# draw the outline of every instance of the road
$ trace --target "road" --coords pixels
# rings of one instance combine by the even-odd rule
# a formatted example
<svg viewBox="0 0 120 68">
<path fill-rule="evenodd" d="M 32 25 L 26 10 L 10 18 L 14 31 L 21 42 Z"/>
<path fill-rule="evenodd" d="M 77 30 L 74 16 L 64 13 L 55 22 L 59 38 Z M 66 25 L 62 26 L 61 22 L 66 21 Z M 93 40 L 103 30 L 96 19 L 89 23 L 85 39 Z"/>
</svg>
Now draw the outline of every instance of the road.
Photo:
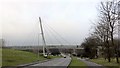
<svg viewBox="0 0 120 68">
<path fill-rule="evenodd" d="M 65 57 L 67 58 L 56 58 L 52 60 L 45 62 L 36 64 L 29 66 L 23 68 L 34 68 L 32 67 L 37 68 L 67 68 L 67 67 L 69 64 L 71 60 L 71 58 L 69 57 Z"/>
<path fill-rule="evenodd" d="M 101 65 L 97 64 L 93 62 L 88 61 L 85 59 L 77 58 L 79 59 L 85 63 L 87 63 L 85 64 L 89 67 L 87 68 L 106 68 Z"/>
</svg>

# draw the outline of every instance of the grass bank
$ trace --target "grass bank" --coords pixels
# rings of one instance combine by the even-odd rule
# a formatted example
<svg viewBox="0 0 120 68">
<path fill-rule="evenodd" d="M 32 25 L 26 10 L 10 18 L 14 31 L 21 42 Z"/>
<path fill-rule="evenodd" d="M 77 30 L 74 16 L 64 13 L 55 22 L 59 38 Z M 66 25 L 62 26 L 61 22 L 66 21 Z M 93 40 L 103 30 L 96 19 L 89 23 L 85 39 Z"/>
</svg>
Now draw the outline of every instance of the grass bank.
<svg viewBox="0 0 120 68">
<path fill-rule="evenodd" d="M 2 66 L 2 48 L 0 48 L 0 66 Z"/>
<path fill-rule="evenodd" d="M 109 62 L 103 58 L 99 58 L 97 59 L 91 59 L 90 61 L 94 62 L 98 64 L 100 64 L 108 68 L 120 68 L 120 62 L 119 64 L 115 62 L 117 61 L 115 59 L 111 59 L 111 62 Z M 119 59 L 120 61 L 120 58 Z"/>
<path fill-rule="evenodd" d="M 30 52 L 22 51 L 11 49 L 2 49 L 2 66 L 16 66 L 16 65 L 28 63 L 37 61 L 38 59 L 37 55 L 38 57 L 38 55 Z M 47 59 L 42 56 L 41 57 L 40 55 L 39 60 L 42 60 L 40 61 Z"/>
<path fill-rule="evenodd" d="M 72 59 L 70 65 L 69 64 L 68 68 L 78 68 L 82 67 L 83 68 L 87 68 L 87 65 L 83 62 L 77 59 L 77 57 L 72 57 Z"/>
<path fill-rule="evenodd" d="M 2 49 L 2 66 L 14 66 L 18 65 L 23 64 L 34 62 L 38 60 L 42 61 L 43 60 L 49 59 L 58 58 L 58 56 L 49 56 L 49 58 L 44 58 L 41 54 L 38 59 L 38 55 L 34 53 L 30 52 L 22 51 L 11 49 Z"/>
</svg>

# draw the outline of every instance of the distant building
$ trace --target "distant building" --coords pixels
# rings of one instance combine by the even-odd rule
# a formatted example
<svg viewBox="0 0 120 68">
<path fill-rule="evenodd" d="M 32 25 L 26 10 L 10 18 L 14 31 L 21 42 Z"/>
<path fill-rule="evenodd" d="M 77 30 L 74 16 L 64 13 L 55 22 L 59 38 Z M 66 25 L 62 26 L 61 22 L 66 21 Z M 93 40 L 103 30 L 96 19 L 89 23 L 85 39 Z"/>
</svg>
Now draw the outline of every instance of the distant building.
<svg viewBox="0 0 120 68">
<path fill-rule="evenodd" d="M 4 39 L 0 39 L 0 48 L 4 47 L 5 45 Z"/>
</svg>

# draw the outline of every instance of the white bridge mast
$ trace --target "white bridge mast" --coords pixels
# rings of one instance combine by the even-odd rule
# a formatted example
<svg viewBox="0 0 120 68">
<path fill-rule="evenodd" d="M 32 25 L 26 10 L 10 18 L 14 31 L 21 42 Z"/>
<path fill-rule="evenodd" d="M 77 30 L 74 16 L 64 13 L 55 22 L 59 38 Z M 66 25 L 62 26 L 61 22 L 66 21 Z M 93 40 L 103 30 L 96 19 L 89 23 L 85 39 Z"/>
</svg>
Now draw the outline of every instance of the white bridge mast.
<svg viewBox="0 0 120 68">
<path fill-rule="evenodd" d="M 46 43 L 44 35 L 43 28 L 41 20 L 41 18 L 39 16 L 40 25 L 42 37 L 43 45 L 43 56 L 47 57 L 47 56 L 45 52 Z"/>
</svg>

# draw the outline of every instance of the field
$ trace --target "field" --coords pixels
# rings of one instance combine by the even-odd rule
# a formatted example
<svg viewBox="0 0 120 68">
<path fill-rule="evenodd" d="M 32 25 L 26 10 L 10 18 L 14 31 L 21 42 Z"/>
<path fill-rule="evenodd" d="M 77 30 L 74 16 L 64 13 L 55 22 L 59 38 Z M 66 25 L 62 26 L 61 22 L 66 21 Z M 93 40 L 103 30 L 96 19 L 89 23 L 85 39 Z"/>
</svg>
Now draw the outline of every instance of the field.
<svg viewBox="0 0 120 68">
<path fill-rule="evenodd" d="M 38 58 L 38 55 L 30 52 L 22 51 L 11 49 L 3 49 L 2 52 L 2 66 L 16 66 L 16 65 L 28 63 L 37 61 L 38 59 L 42 61 L 43 60 L 47 59 L 45 58 L 42 56 L 41 56 Z"/>
<path fill-rule="evenodd" d="M 86 64 L 83 62 L 77 59 L 77 57 L 72 57 L 72 60 L 68 68 L 78 68 L 82 67 L 83 68 L 87 68 Z"/>
<path fill-rule="evenodd" d="M 22 51 L 11 49 L 3 49 L 2 52 L 2 66 L 16 66 L 16 65 L 28 63 L 37 61 L 38 59 L 42 61 L 43 60 L 47 59 L 45 58 L 42 56 L 41 56 L 38 58 L 38 55 L 30 52 Z"/>
<path fill-rule="evenodd" d="M 39 56 L 39 57 L 38 59 L 38 55 L 34 53 L 25 51 L 21 51 L 13 49 L 2 49 L 1 51 L 2 53 L 2 57 L 1 55 L 2 59 L 1 58 L 2 62 L 2 66 L 16 66 L 17 65 L 29 63 L 38 61 L 39 60 L 40 61 L 50 59 L 56 58 L 60 58 L 63 56 L 50 56 L 50 55 L 46 58 L 43 57 L 41 53 Z"/>
</svg>

